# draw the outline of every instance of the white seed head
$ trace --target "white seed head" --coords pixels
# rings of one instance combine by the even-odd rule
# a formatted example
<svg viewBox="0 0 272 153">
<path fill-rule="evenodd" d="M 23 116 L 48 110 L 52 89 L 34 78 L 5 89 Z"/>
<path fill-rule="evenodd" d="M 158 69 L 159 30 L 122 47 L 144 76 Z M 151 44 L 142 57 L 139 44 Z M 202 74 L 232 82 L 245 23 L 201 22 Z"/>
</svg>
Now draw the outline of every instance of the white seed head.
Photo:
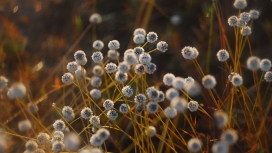
<svg viewBox="0 0 272 153">
<path fill-rule="evenodd" d="M 80 114 L 82 118 L 86 119 L 90 119 L 93 114 L 93 111 L 88 107 L 86 107 L 82 109 Z"/>
<path fill-rule="evenodd" d="M 271 68 L 272 67 L 271 62 L 269 59 L 262 59 L 260 63 L 260 67 L 262 71 L 269 71 Z"/>
<path fill-rule="evenodd" d="M 187 46 L 185 47 L 181 50 L 181 52 L 182 54 L 185 59 L 193 59 L 197 58 L 197 57 L 199 53 L 196 48 L 188 46 Z"/>
<path fill-rule="evenodd" d="M 169 118 L 173 118 L 177 115 L 177 111 L 176 108 L 171 107 L 167 107 L 164 109 L 164 113 L 165 117 Z"/>
<path fill-rule="evenodd" d="M 170 106 L 176 109 L 178 111 L 176 112 L 182 113 L 186 111 L 188 103 L 186 99 L 181 97 L 176 97 L 172 99 L 170 103 Z"/>
<path fill-rule="evenodd" d="M 120 62 L 117 68 L 118 70 L 119 71 L 123 73 L 127 73 L 130 69 L 130 65 L 125 62 Z"/>
<path fill-rule="evenodd" d="M 250 70 L 255 71 L 259 69 L 260 67 L 260 60 L 261 62 L 260 58 L 259 58 L 255 56 L 252 56 L 247 59 L 247 63 L 245 64 L 247 64 L 247 68 Z"/>
<path fill-rule="evenodd" d="M 199 84 L 196 82 L 194 83 L 187 83 L 184 88 L 185 92 L 190 96 L 195 97 L 193 96 L 198 96 L 201 92 L 201 88 Z"/>
<path fill-rule="evenodd" d="M 230 81 L 233 85 L 233 86 L 237 87 L 243 84 L 243 79 L 239 74 L 235 73 L 234 73 L 231 78 Z"/>
<path fill-rule="evenodd" d="M 93 52 L 92 56 L 91 56 L 93 61 L 96 63 L 100 63 L 103 59 L 103 54 L 99 51 L 95 51 L 97 52 Z"/>
<path fill-rule="evenodd" d="M 227 143 L 223 141 L 219 141 L 215 143 L 212 145 L 212 153 L 228 153 L 229 151 L 229 147 Z"/>
<path fill-rule="evenodd" d="M 109 138 L 110 134 L 109 130 L 108 130 L 105 128 L 100 128 L 97 132 L 96 134 L 99 136 L 97 137 L 103 141 L 107 140 Z"/>
<path fill-rule="evenodd" d="M 12 86 L 8 89 L 7 96 L 12 99 L 21 98 L 26 94 L 26 89 L 25 85 L 19 82 L 17 83 L 12 84 Z"/>
<path fill-rule="evenodd" d="M 103 153 L 101 149 L 97 148 L 91 148 L 89 149 L 84 149 L 79 152 L 80 153 Z"/>
<path fill-rule="evenodd" d="M 86 76 L 86 71 L 82 66 L 78 66 L 77 70 L 75 72 L 75 76 L 78 78 L 82 78 L 80 77 Z"/>
<path fill-rule="evenodd" d="M 92 99 L 96 100 L 100 98 L 101 96 L 101 91 L 98 89 L 93 89 L 90 91 L 90 95 Z"/>
<path fill-rule="evenodd" d="M 185 84 L 185 79 L 181 77 L 175 77 L 172 82 L 172 86 L 177 89 L 180 90 L 184 88 Z"/>
<path fill-rule="evenodd" d="M 85 65 L 87 62 L 87 60 L 85 52 L 81 50 L 79 50 L 75 52 L 74 55 L 75 61 L 76 61 L 78 65 Z"/>
<path fill-rule="evenodd" d="M 149 74 L 153 74 L 156 70 L 157 69 L 156 64 L 149 62 L 151 63 L 146 64 L 145 67 L 145 72 Z"/>
<path fill-rule="evenodd" d="M 107 73 L 111 74 L 117 71 L 117 65 L 114 63 L 108 63 L 107 65 L 106 63 L 105 69 L 107 72 Z"/>
<path fill-rule="evenodd" d="M 39 109 L 38 105 L 32 102 L 29 102 L 27 105 L 28 110 L 32 113 L 35 114 L 37 113 Z"/>
<path fill-rule="evenodd" d="M 170 101 L 176 97 L 179 97 L 179 93 L 177 89 L 173 88 L 171 88 L 167 90 L 166 93 L 166 99 Z"/>
<path fill-rule="evenodd" d="M 131 97 L 132 96 L 134 91 L 133 90 L 131 87 L 132 86 L 128 86 L 128 85 L 122 88 L 122 93 L 123 93 L 125 97 Z"/>
<path fill-rule="evenodd" d="M 112 119 L 112 121 L 117 119 L 118 115 L 118 112 L 112 109 L 107 112 L 107 116 L 111 121 Z"/>
<path fill-rule="evenodd" d="M 127 104 L 124 103 L 120 105 L 119 110 L 122 114 L 127 114 L 125 113 L 129 112 L 130 108 L 131 107 Z"/>
<path fill-rule="evenodd" d="M 92 45 L 94 49 L 99 50 L 100 50 L 104 47 L 104 43 L 100 40 L 96 40 L 92 43 L 94 44 Z"/>
<path fill-rule="evenodd" d="M 54 129 L 58 131 L 64 130 L 65 128 L 65 123 L 61 120 L 56 120 L 53 124 Z"/>
<path fill-rule="evenodd" d="M 145 53 L 144 53 L 139 56 L 139 60 L 141 64 L 149 64 L 150 63 L 152 59 L 150 55 L 151 54 Z"/>
<path fill-rule="evenodd" d="M 135 73 L 140 75 L 144 74 L 145 70 L 145 66 L 142 64 L 137 64 L 134 69 Z"/>
<path fill-rule="evenodd" d="M 236 143 L 238 139 L 238 134 L 236 130 L 232 129 L 227 129 L 229 130 L 224 131 L 221 135 L 220 139 L 223 141 L 225 141 L 228 145 L 232 145 Z"/>
<path fill-rule="evenodd" d="M 168 44 L 164 41 L 159 41 L 161 42 L 157 43 L 157 47 L 156 45 L 158 51 L 162 52 L 166 52 L 168 49 Z"/>
<path fill-rule="evenodd" d="M 159 108 L 159 107 L 158 103 L 152 101 L 150 102 L 146 105 L 146 107 L 147 111 L 152 114 L 157 112 Z"/>
<path fill-rule="evenodd" d="M 109 50 L 107 53 L 107 57 L 111 60 L 117 60 L 118 59 L 120 54 L 119 53 L 118 51 L 114 50 Z"/>
<path fill-rule="evenodd" d="M 265 75 L 264 76 L 265 81 L 267 82 L 271 82 L 272 80 L 272 72 L 270 71 L 266 71 Z"/>
<path fill-rule="evenodd" d="M 159 95 L 159 92 L 155 87 L 151 86 L 153 87 L 148 87 L 146 90 L 146 94 L 148 97 L 149 98 L 153 100 L 157 100 Z"/>
<path fill-rule="evenodd" d="M 171 15 L 170 21 L 174 26 L 178 26 L 181 22 L 182 20 L 180 16 L 181 15 L 173 15 L 172 17 Z"/>
<path fill-rule="evenodd" d="M 174 78 L 175 80 L 175 75 L 171 73 L 168 73 L 164 75 L 163 78 L 163 83 L 168 86 L 171 86 L 173 82 Z"/>
<path fill-rule="evenodd" d="M 156 135 L 156 128 L 154 126 L 150 126 L 145 129 L 145 133 L 148 137 L 152 137 Z"/>
<path fill-rule="evenodd" d="M 142 105 L 146 103 L 147 97 L 143 94 L 139 93 L 141 94 L 137 94 L 134 99 L 135 103 L 137 103 L 137 105 Z"/>
<path fill-rule="evenodd" d="M 242 36 L 249 36 L 252 32 L 250 27 L 248 26 L 243 26 L 241 30 L 242 31 L 240 31 Z"/>
<path fill-rule="evenodd" d="M 255 10 L 250 10 L 249 15 L 250 13 L 250 18 L 253 19 L 258 19 L 259 17 L 259 11 Z"/>
<path fill-rule="evenodd" d="M 192 77 L 188 76 L 189 77 L 185 78 L 185 85 L 193 83 L 195 83 L 195 81 Z"/>
<path fill-rule="evenodd" d="M 78 66 L 77 62 L 73 61 L 74 62 L 69 62 L 67 65 L 67 70 L 70 72 L 75 72 L 76 71 Z"/>
<path fill-rule="evenodd" d="M 136 34 L 135 36 L 134 34 L 133 40 L 135 44 L 143 44 L 145 41 L 145 35 L 140 34 Z"/>
<path fill-rule="evenodd" d="M 102 82 L 101 78 L 96 76 L 94 76 L 91 80 L 91 85 L 92 87 L 96 87 L 96 88 L 101 86 Z"/>
<path fill-rule="evenodd" d="M 116 50 L 120 48 L 120 44 L 118 40 L 113 40 L 108 43 L 108 48 L 111 50 Z"/>
<path fill-rule="evenodd" d="M 25 147 L 27 151 L 32 152 L 36 151 L 36 150 L 38 147 L 38 145 L 36 141 L 30 140 L 26 142 Z"/>
<path fill-rule="evenodd" d="M 202 78 L 202 83 L 204 87 L 204 88 L 211 89 L 215 87 L 217 83 L 215 77 L 211 75 L 207 75 Z"/>
<path fill-rule="evenodd" d="M 31 129 L 32 126 L 30 121 L 28 120 L 21 120 L 23 121 L 19 121 L 18 124 L 19 131 L 24 132 L 25 132 Z"/>
<path fill-rule="evenodd" d="M 48 143 L 50 138 L 50 136 L 46 133 L 39 133 L 37 137 L 37 139 L 38 143 L 43 145 L 44 144 Z"/>
<path fill-rule="evenodd" d="M 119 83 L 121 84 L 127 82 L 128 78 L 128 74 L 126 73 L 122 73 L 119 71 L 117 71 L 115 75 L 115 80 Z"/>
<path fill-rule="evenodd" d="M 105 109 L 105 110 L 109 110 L 113 108 L 114 104 L 114 102 L 112 100 L 108 99 L 104 101 L 103 106 Z"/>
<path fill-rule="evenodd" d="M 102 76 L 104 73 L 103 68 L 99 65 L 95 65 L 92 70 L 92 73 L 97 76 Z"/>
<path fill-rule="evenodd" d="M 163 102 L 165 99 L 165 94 L 161 91 L 159 91 L 159 94 L 156 100 L 158 102 Z"/>
<path fill-rule="evenodd" d="M 234 4 L 233 5 L 235 8 L 240 9 L 244 9 L 247 5 L 247 1 L 245 0 L 235 0 Z"/>
<path fill-rule="evenodd" d="M 52 151 L 56 152 L 60 152 L 64 150 L 65 146 L 63 142 L 61 141 L 55 141 L 52 145 Z"/>
<path fill-rule="evenodd" d="M 229 59 L 229 54 L 227 50 L 223 49 L 222 49 L 218 51 L 216 55 L 217 57 L 220 62 L 224 62 Z"/>
<path fill-rule="evenodd" d="M 124 53 L 124 55 L 129 53 L 133 53 L 134 50 L 132 49 L 127 49 Z"/>
<path fill-rule="evenodd" d="M 90 22 L 94 24 L 100 24 L 102 22 L 102 18 L 100 14 L 96 13 L 95 13 L 91 15 L 89 19 L 89 23 Z"/>
<path fill-rule="evenodd" d="M 74 120 L 75 116 L 74 112 L 72 108 L 68 106 L 64 106 L 62 110 L 62 114 L 65 119 L 69 122 L 72 122 L 70 121 Z"/>
<path fill-rule="evenodd" d="M 238 27 L 243 27 L 247 25 L 247 23 L 243 21 L 239 18 L 238 17 L 237 24 Z"/>
<path fill-rule="evenodd" d="M 7 85 L 8 79 L 6 77 L 2 76 L 0 76 L 0 89 L 4 89 Z"/>
<path fill-rule="evenodd" d="M 187 147 L 190 152 L 197 152 L 201 150 L 202 146 L 202 142 L 197 138 L 192 138 L 188 141 L 187 146 Z"/>
<path fill-rule="evenodd" d="M 239 16 L 241 20 L 242 21 L 246 22 L 250 21 L 251 17 L 250 19 L 250 14 L 246 12 L 240 13 L 240 16 Z"/>
<path fill-rule="evenodd" d="M 187 104 L 189 105 L 187 106 L 190 111 L 193 112 L 197 111 L 199 105 L 197 101 L 191 101 Z"/>
<path fill-rule="evenodd" d="M 228 117 L 227 113 L 224 112 L 220 110 L 216 111 L 215 110 L 214 115 L 215 121 L 218 128 L 220 128 L 225 127 L 228 123 Z"/>
<path fill-rule="evenodd" d="M 136 105 L 135 112 L 135 113 L 139 114 L 143 111 L 144 107 L 143 105 Z"/>
<path fill-rule="evenodd" d="M 146 31 L 142 28 L 138 28 L 136 29 L 135 29 L 133 34 L 134 36 L 140 34 L 144 36 L 146 35 Z"/>
<path fill-rule="evenodd" d="M 58 140 L 63 141 L 64 137 L 64 133 L 61 131 L 54 131 L 53 136 L 54 139 L 55 137 L 57 141 Z"/>
<path fill-rule="evenodd" d="M 69 72 L 64 74 L 63 74 L 62 78 L 62 82 L 66 84 L 68 84 L 72 82 L 74 78 L 74 76 Z"/>
<path fill-rule="evenodd" d="M 229 26 L 234 27 L 238 25 L 238 17 L 236 16 L 232 16 L 228 18 L 228 22 Z"/>
<path fill-rule="evenodd" d="M 100 120 L 99 116 L 95 116 L 93 115 L 91 116 L 89 122 L 90 120 L 90 125 L 91 123 L 94 127 L 98 127 L 100 124 Z"/>
<path fill-rule="evenodd" d="M 156 42 L 158 38 L 158 37 L 157 33 L 153 32 L 149 32 L 146 37 L 147 41 L 147 42 L 152 43 Z"/>
<path fill-rule="evenodd" d="M 98 134 L 93 134 L 90 139 L 90 142 L 92 146 L 96 147 L 100 146 L 105 142 L 103 140 L 99 138 Z"/>
<path fill-rule="evenodd" d="M 68 134 L 67 135 L 64 140 L 65 148 L 69 150 L 70 151 L 75 151 L 79 149 L 81 142 L 79 137 L 76 133 L 72 132 Z"/>
<path fill-rule="evenodd" d="M 136 55 L 133 53 L 126 53 L 124 56 L 124 60 L 127 64 L 131 65 L 135 65 L 138 64 L 138 60 Z"/>
<path fill-rule="evenodd" d="M 141 47 L 136 47 L 133 49 L 133 53 L 137 56 L 138 59 L 140 55 L 144 53 L 144 49 Z"/>
</svg>

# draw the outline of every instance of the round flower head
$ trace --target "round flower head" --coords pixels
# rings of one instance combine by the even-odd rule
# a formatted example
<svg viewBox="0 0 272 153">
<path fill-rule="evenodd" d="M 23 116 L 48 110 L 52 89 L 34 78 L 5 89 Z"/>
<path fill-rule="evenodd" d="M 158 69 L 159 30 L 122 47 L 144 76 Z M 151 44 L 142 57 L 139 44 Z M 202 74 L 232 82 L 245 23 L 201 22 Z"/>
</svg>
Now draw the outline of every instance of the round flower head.
<svg viewBox="0 0 272 153">
<path fill-rule="evenodd" d="M 145 128 L 145 134 L 150 137 L 152 137 L 156 135 L 156 128 L 153 126 L 149 126 L 149 128 L 148 126 L 146 130 Z"/>
<path fill-rule="evenodd" d="M 134 69 L 135 73 L 140 75 L 144 74 L 145 70 L 145 66 L 142 64 L 137 64 Z"/>
<path fill-rule="evenodd" d="M 125 73 L 129 71 L 130 67 L 131 66 L 126 63 L 126 62 L 123 62 L 119 63 L 119 64 L 117 68 L 118 70 L 119 71 L 123 73 Z"/>
<path fill-rule="evenodd" d="M 135 29 L 133 34 L 134 36 L 139 34 L 145 36 L 146 35 L 146 31 L 142 28 L 138 28 L 136 29 Z"/>
<path fill-rule="evenodd" d="M 119 57 L 119 52 L 115 50 L 109 50 L 107 53 L 107 57 L 112 60 L 117 60 Z"/>
<path fill-rule="evenodd" d="M 165 94 L 161 91 L 159 91 L 159 94 L 156 100 L 158 102 L 163 102 L 165 99 Z"/>
<path fill-rule="evenodd" d="M 49 142 L 50 136 L 46 133 L 39 133 L 37 137 L 37 139 L 38 143 L 43 145 L 44 144 L 48 142 Z"/>
<path fill-rule="evenodd" d="M 24 96 L 26 93 L 26 89 L 25 85 L 19 82 L 20 83 L 16 83 L 12 84 L 12 85 L 9 89 L 7 93 L 7 96 L 12 99 L 20 98 Z"/>
<path fill-rule="evenodd" d="M 127 49 L 124 53 L 124 55 L 129 53 L 133 53 L 135 51 L 132 49 Z"/>
<path fill-rule="evenodd" d="M 171 88 L 167 90 L 166 93 L 166 98 L 170 101 L 176 97 L 180 96 L 179 95 L 178 89 L 177 91 L 175 88 Z"/>
<path fill-rule="evenodd" d="M 63 151 L 65 147 L 63 142 L 61 141 L 55 141 L 52 145 L 52 151 L 57 152 L 59 152 Z"/>
<path fill-rule="evenodd" d="M 88 107 L 86 107 L 82 109 L 80 114 L 82 118 L 86 119 L 90 119 L 93 114 L 93 111 Z"/>
<path fill-rule="evenodd" d="M 269 71 L 271 68 L 272 67 L 271 62 L 269 59 L 262 59 L 260 63 L 260 67 L 262 71 Z"/>
<path fill-rule="evenodd" d="M 94 49 L 99 50 L 100 50 L 104 47 L 104 43 L 100 40 L 96 40 L 92 43 L 94 44 L 92 45 Z"/>
<path fill-rule="evenodd" d="M 164 113 L 165 117 L 170 118 L 174 118 L 177 114 L 177 110 L 176 109 L 171 107 L 168 107 L 164 109 Z"/>
<path fill-rule="evenodd" d="M 247 64 L 247 68 L 253 71 L 258 70 L 260 67 L 260 60 L 261 62 L 260 58 L 259 58 L 255 56 L 252 56 L 247 59 L 247 63 L 245 64 Z"/>
<path fill-rule="evenodd" d="M 234 4 L 233 4 L 235 8 L 240 9 L 244 9 L 247 5 L 247 4 L 246 0 L 235 0 Z"/>
<path fill-rule="evenodd" d="M 144 106 L 142 105 L 136 105 L 135 112 L 136 113 L 138 114 L 142 112 L 144 108 Z"/>
<path fill-rule="evenodd" d="M 170 106 L 176 109 L 178 111 L 176 112 L 182 113 L 186 111 L 188 103 L 186 99 L 184 98 L 178 97 L 176 97 L 172 99 L 170 103 Z"/>
<path fill-rule="evenodd" d="M 177 89 L 180 90 L 185 86 L 185 79 L 181 77 L 175 77 L 172 82 L 172 86 Z"/>
<path fill-rule="evenodd" d="M 53 134 L 53 138 L 57 138 L 55 139 L 58 140 L 63 141 L 64 137 L 64 133 L 60 131 L 55 131 Z"/>
<path fill-rule="evenodd" d="M 136 47 L 133 49 L 133 53 L 138 57 L 142 54 L 144 53 L 144 49 L 141 47 Z"/>
<path fill-rule="evenodd" d="M 189 77 L 185 78 L 185 85 L 195 83 L 195 81 L 192 77 L 188 76 Z"/>
<path fill-rule="evenodd" d="M 174 78 L 175 80 L 175 75 L 172 74 L 172 73 L 168 73 L 164 75 L 163 79 L 163 83 L 168 86 L 171 86 L 173 82 Z"/>
<path fill-rule="evenodd" d="M 105 128 L 100 128 L 97 132 L 96 134 L 99 136 L 97 137 L 103 141 L 107 140 L 109 138 L 110 134 L 109 130 L 108 130 Z"/>
<path fill-rule="evenodd" d="M 100 87 L 102 83 L 102 81 L 100 77 L 94 76 L 91 81 L 91 86 L 94 87 Z"/>
<path fill-rule="evenodd" d="M 238 18 L 237 22 L 237 26 L 240 27 L 246 26 L 247 24 L 247 23 L 243 21 L 239 18 Z"/>
<path fill-rule="evenodd" d="M 24 132 L 25 132 L 31 129 L 32 126 L 30 121 L 28 120 L 23 120 L 19 122 L 18 121 L 18 125 L 19 131 Z"/>
<path fill-rule="evenodd" d="M 114 104 L 114 102 L 112 100 L 108 99 L 104 101 L 103 106 L 105 109 L 105 110 L 109 110 L 113 108 Z"/>
<path fill-rule="evenodd" d="M 158 90 L 154 87 L 150 87 L 146 89 L 146 94 L 148 97 L 149 98 L 153 100 L 157 100 L 159 95 L 159 94 Z"/>
<path fill-rule="evenodd" d="M 249 15 L 250 13 L 250 18 L 253 19 L 258 19 L 259 17 L 259 11 L 255 10 L 250 10 Z"/>
<path fill-rule="evenodd" d="M 243 79 L 239 74 L 235 73 L 234 73 L 231 78 L 230 81 L 233 85 L 233 86 L 237 87 L 241 85 L 242 85 L 243 81 Z"/>
<path fill-rule="evenodd" d="M 137 57 L 134 53 L 126 53 L 124 56 L 124 60 L 127 64 L 132 65 L 134 64 L 135 66 L 138 62 Z"/>
<path fill-rule="evenodd" d="M 7 85 L 8 80 L 3 76 L 0 76 L 0 89 L 4 89 Z"/>
<path fill-rule="evenodd" d="M 228 153 L 229 151 L 229 149 L 228 146 L 229 148 L 228 144 L 223 141 L 219 141 L 215 143 L 212 145 L 212 153 Z"/>
<path fill-rule="evenodd" d="M 100 120 L 99 116 L 91 116 L 89 121 L 91 122 L 89 123 L 96 127 L 98 127 L 100 124 Z"/>
<path fill-rule="evenodd" d="M 113 40 L 108 43 L 108 48 L 111 50 L 116 50 L 120 48 L 120 44 L 118 40 Z"/>
<path fill-rule="evenodd" d="M 76 69 L 75 74 L 77 78 L 81 78 L 81 77 L 86 75 L 86 71 L 83 67 L 79 66 L 78 65 L 77 71 Z"/>
<path fill-rule="evenodd" d="M 72 108 L 68 106 L 64 106 L 62 110 L 62 114 L 65 119 L 69 122 L 72 122 L 70 121 L 74 120 L 75 116 L 74 112 Z"/>
<path fill-rule="evenodd" d="M 102 22 L 102 18 L 100 14 L 96 13 L 95 13 L 91 15 L 89 19 L 90 22 L 94 24 L 100 24 Z"/>
<path fill-rule="evenodd" d="M 240 19 L 245 22 L 246 22 L 250 21 L 251 17 L 250 19 L 250 14 L 246 12 L 242 12 L 244 13 L 240 13 Z"/>
<path fill-rule="evenodd" d="M 168 44 L 164 41 L 159 41 L 161 42 L 157 43 L 157 47 L 156 45 L 158 51 L 162 52 L 166 52 L 168 49 Z"/>
<path fill-rule="evenodd" d="M 128 74 L 126 73 L 122 73 L 118 71 L 117 71 L 115 75 L 115 80 L 119 83 L 121 84 L 126 82 L 128 79 Z"/>
<path fill-rule="evenodd" d="M 223 49 L 222 49 L 218 51 L 216 55 L 219 61 L 222 62 L 226 61 L 229 57 L 229 54 L 227 50 Z"/>
<path fill-rule="evenodd" d="M 45 151 L 43 149 L 37 148 L 35 152 L 36 153 L 45 153 Z"/>
<path fill-rule="evenodd" d="M 95 51 L 97 52 L 93 52 L 92 56 L 91 56 L 93 61 L 96 63 L 100 63 L 103 59 L 103 54 L 99 51 Z"/>
<path fill-rule="evenodd" d="M 187 147 L 190 152 L 197 152 L 201 150 L 202 146 L 202 142 L 197 138 L 192 138 L 188 141 L 187 146 Z"/>
<path fill-rule="evenodd" d="M 122 114 L 126 114 L 125 113 L 129 112 L 130 108 L 130 106 L 129 105 L 124 103 L 125 104 L 121 104 L 119 108 L 119 110 Z"/>
<path fill-rule="evenodd" d="M 105 66 L 105 70 L 108 71 L 106 72 L 110 74 L 115 72 L 116 70 L 117 72 L 117 65 L 114 63 L 109 63 Z"/>
<path fill-rule="evenodd" d="M 272 72 L 271 71 L 267 71 L 264 76 L 265 81 L 267 82 L 271 82 L 272 80 Z"/>
<path fill-rule="evenodd" d="M 146 37 L 147 38 L 147 42 L 152 43 L 156 42 L 158 38 L 158 37 L 157 33 L 153 32 L 149 32 Z"/>
<path fill-rule="evenodd" d="M 199 54 L 196 48 L 188 46 L 184 47 L 181 51 L 182 54 L 185 59 L 195 59 L 198 55 Z"/>
<path fill-rule="evenodd" d="M 141 34 L 136 34 L 138 35 L 134 35 L 133 40 L 135 44 L 143 44 L 145 41 L 145 36 Z"/>
<path fill-rule="evenodd" d="M 96 100 L 100 98 L 101 96 L 101 91 L 97 89 L 93 89 L 90 91 L 90 95 L 92 99 Z"/>
<path fill-rule="evenodd" d="M 87 62 L 87 60 L 85 52 L 81 50 L 79 50 L 75 52 L 74 55 L 75 61 L 76 61 L 78 65 L 85 65 Z"/>
<path fill-rule="evenodd" d="M 238 135 L 236 130 L 232 129 L 229 129 L 225 131 L 221 134 L 221 140 L 224 141 L 229 145 L 231 145 L 235 144 L 238 139 Z"/>
<path fill-rule="evenodd" d="M 194 96 L 198 96 L 201 92 L 201 88 L 199 84 L 195 82 L 196 83 L 187 83 L 184 88 L 184 89 L 188 95 L 194 97 Z"/>
<path fill-rule="evenodd" d="M 158 103 L 154 102 L 149 102 L 146 106 L 146 108 L 148 112 L 154 114 L 152 113 L 156 113 L 158 111 L 159 107 Z"/>
<path fill-rule="evenodd" d="M 146 53 L 144 53 L 139 56 L 139 60 L 141 64 L 146 64 L 150 63 L 152 58 L 151 58 L 150 54 Z"/>
<path fill-rule="evenodd" d="M 136 95 L 134 99 L 135 103 L 137 103 L 137 105 L 142 105 L 146 103 L 147 97 L 143 94 L 139 93 L 141 94 Z"/>
<path fill-rule="evenodd" d="M 30 140 L 26 142 L 25 147 L 27 151 L 32 152 L 36 151 L 37 147 L 38 149 L 38 144 L 34 141 L 32 140 Z"/>
<path fill-rule="evenodd" d="M 156 70 L 156 64 L 149 62 L 151 63 L 146 64 L 145 67 L 145 72 L 149 74 L 153 74 Z"/>
<path fill-rule="evenodd" d="M 238 25 L 238 17 L 236 16 L 232 16 L 228 18 L 228 22 L 229 26 L 234 27 Z"/>
<path fill-rule="evenodd" d="M 122 93 L 123 93 L 125 97 L 131 97 L 133 94 L 133 88 L 132 90 L 131 86 L 126 86 L 122 88 Z"/>
<path fill-rule="evenodd" d="M 90 142 L 92 146 L 96 147 L 100 146 L 105 142 L 103 140 L 99 138 L 98 134 L 93 134 L 90 139 Z"/>
<path fill-rule="evenodd" d="M 92 148 L 90 149 L 84 149 L 79 152 L 80 153 L 103 153 L 101 149 L 97 148 Z"/>
<path fill-rule="evenodd" d="M 80 140 L 79 136 L 75 133 L 71 132 L 73 133 L 70 133 L 66 136 L 64 140 L 65 148 L 69 150 L 70 151 L 75 151 L 79 149 L 81 143 Z"/>
<path fill-rule="evenodd" d="M 246 36 L 250 35 L 252 32 L 250 27 L 248 26 L 243 26 L 241 30 L 241 35 Z"/>
<path fill-rule="evenodd" d="M 61 120 L 56 120 L 53 124 L 54 129 L 58 131 L 64 130 L 65 128 L 65 123 Z"/>
<path fill-rule="evenodd" d="M 224 112 L 220 110 L 214 112 L 214 116 L 217 127 L 221 128 L 226 126 L 228 122 L 228 117 L 227 113 Z"/>
<path fill-rule="evenodd" d="M 77 70 L 78 66 L 77 62 L 73 61 L 74 62 L 69 62 L 67 65 L 67 70 L 70 72 L 75 72 Z"/>
<path fill-rule="evenodd" d="M 197 110 L 199 105 L 197 101 L 190 101 L 188 104 L 188 109 L 192 112 L 198 111 Z"/>
<path fill-rule="evenodd" d="M 38 108 L 37 104 L 33 103 L 34 102 L 29 102 L 27 105 L 28 110 L 32 113 L 34 114 L 38 112 L 39 108 Z"/>
<path fill-rule="evenodd" d="M 202 83 L 205 88 L 210 89 L 215 87 L 217 82 L 216 81 L 215 77 L 211 75 L 207 75 L 202 78 Z"/>
<path fill-rule="evenodd" d="M 97 76 L 102 76 L 104 73 L 103 68 L 99 65 L 95 65 L 92 70 L 92 73 Z"/>
<path fill-rule="evenodd" d="M 117 111 L 113 110 L 109 110 L 107 113 L 107 117 L 111 120 L 112 120 L 112 121 L 117 119 L 118 115 Z"/>
</svg>

